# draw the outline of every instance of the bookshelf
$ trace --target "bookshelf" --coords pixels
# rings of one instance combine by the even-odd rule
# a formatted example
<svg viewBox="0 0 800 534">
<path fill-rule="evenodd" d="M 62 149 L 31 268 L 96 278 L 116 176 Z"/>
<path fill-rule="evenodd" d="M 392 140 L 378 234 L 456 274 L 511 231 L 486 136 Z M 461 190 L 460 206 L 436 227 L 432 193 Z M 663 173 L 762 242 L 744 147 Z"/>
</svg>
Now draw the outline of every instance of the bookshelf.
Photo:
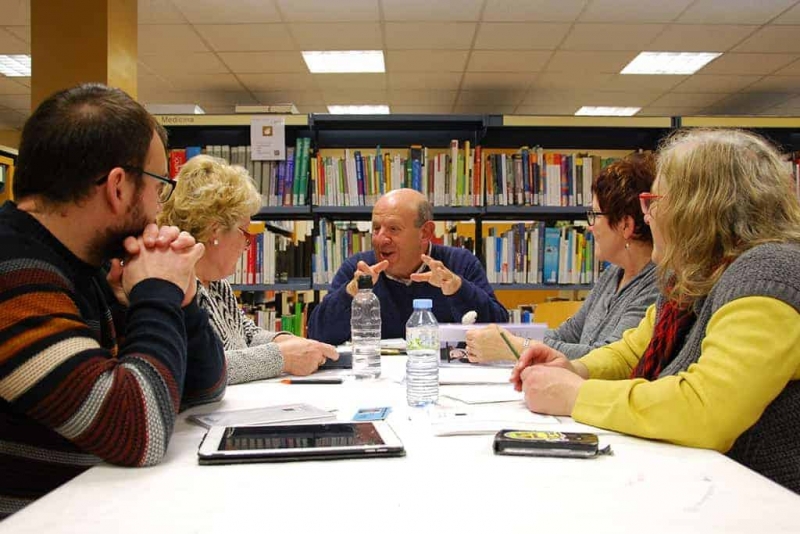
<svg viewBox="0 0 800 534">
<path fill-rule="evenodd" d="M 428 146 L 433 156 L 448 151 L 451 140 L 458 140 L 461 148 L 467 141 L 471 147 L 481 146 L 483 159 L 492 154 L 504 154 L 510 158 L 523 147 L 536 147 L 544 153 L 586 153 L 618 158 L 636 150 L 655 150 L 662 139 L 678 127 L 742 127 L 756 130 L 790 151 L 800 149 L 800 118 L 736 117 L 567 117 L 492 115 L 387 115 L 365 116 L 315 114 L 286 116 L 286 145 L 294 147 L 298 137 L 309 137 L 311 156 L 343 158 L 345 154 L 360 151 L 366 159 L 376 152 L 377 145 L 386 153 L 408 153 L 412 145 Z M 485 263 L 483 242 L 488 229 L 495 223 L 542 221 L 543 224 L 584 219 L 585 206 L 519 205 L 487 205 L 486 183 L 482 183 L 478 205 L 453 206 L 451 202 L 434 206 L 434 219 L 442 221 L 471 221 L 476 253 Z M 176 116 L 157 116 L 169 132 L 171 147 L 218 145 L 249 145 L 251 115 L 224 115 Z M 316 230 L 321 221 L 368 221 L 371 214 L 370 200 L 360 199 L 361 205 L 312 205 L 309 190 L 307 203 L 301 206 L 265 206 L 255 218 L 264 221 L 310 220 Z M 309 278 L 296 278 L 284 284 L 240 285 L 237 289 L 259 291 L 325 290 L 327 284 L 314 284 Z M 494 285 L 495 289 L 516 291 L 529 290 L 576 291 L 591 289 L 591 284 L 552 284 L 505 283 Z M 288 233 L 285 229 L 268 225 L 267 230 Z"/>
<path fill-rule="evenodd" d="M 14 170 L 18 153 L 16 149 L 0 145 L 0 205 L 7 200 L 12 199 L 12 191 Z"/>
</svg>

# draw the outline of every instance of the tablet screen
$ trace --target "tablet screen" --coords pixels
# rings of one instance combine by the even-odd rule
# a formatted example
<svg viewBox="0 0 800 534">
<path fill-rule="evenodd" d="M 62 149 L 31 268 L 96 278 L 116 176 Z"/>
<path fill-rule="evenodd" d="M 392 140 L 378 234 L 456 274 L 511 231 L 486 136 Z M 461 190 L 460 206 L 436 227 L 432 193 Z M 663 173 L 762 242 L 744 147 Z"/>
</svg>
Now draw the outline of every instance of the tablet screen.
<svg viewBox="0 0 800 534">
<path fill-rule="evenodd" d="M 374 425 L 362 423 L 337 423 L 335 424 L 318 424 L 294 426 L 230 427 L 226 429 L 224 436 L 219 446 L 219 450 L 234 451 L 276 449 L 296 449 L 383 445 L 384 442 Z"/>
</svg>

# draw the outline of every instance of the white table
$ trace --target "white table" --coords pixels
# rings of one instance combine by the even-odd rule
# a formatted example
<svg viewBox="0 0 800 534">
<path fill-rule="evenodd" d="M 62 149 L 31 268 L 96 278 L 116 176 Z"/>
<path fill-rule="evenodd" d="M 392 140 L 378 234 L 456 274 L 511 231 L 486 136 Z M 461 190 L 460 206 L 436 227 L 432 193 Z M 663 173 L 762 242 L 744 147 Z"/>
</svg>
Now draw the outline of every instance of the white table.
<svg viewBox="0 0 800 534">
<path fill-rule="evenodd" d="M 404 442 L 408 454 L 404 458 L 216 466 L 198 466 L 196 451 L 205 430 L 187 423 L 182 413 L 163 464 L 136 470 L 100 464 L 0 524 L 2 534 L 79 532 L 83 533 L 284 532 L 589 532 L 593 533 L 732 532 L 751 533 L 800 532 L 800 497 L 717 453 L 675 446 L 612 434 L 601 436 L 614 448 L 615 455 L 591 460 L 503 457 L 492 454 L 492 436 L 434 437 L 424 422 L 408 420 L 403 386 L 396 381 L 403 376 L 404 357 L 384 358 L 384 376 L 376 382 L 354 382 L 341 385 L 290 385 L 262 382 L 230 387 L 219 409 L 236 409 L 291 402 L 308 402 L 324 408 L 338 407 L 342 420 L 350 417 L 357 407 L 394 406 L 389 422 Z M 556 427 L 569 429 L 575 424 L 565 419 Z M 207 405 L 194 411 L 210 411 Z"/>
</svg>

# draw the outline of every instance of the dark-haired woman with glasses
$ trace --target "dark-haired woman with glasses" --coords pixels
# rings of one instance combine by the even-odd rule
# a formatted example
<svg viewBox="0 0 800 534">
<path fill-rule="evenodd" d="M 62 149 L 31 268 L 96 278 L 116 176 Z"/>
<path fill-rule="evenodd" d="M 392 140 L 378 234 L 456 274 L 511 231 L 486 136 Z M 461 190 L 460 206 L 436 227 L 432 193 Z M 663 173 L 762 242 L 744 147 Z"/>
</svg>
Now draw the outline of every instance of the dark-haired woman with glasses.
<svg viewBox="0 0 800 534">
<path fill-rule="evenodd" d="M 563 353 L 570 359 L 579 358 L 595 348 L 620 339 L 625 331 L 638 325 L 649 306 L 655 302 L 658 294 L 654 264 L 650 261 L 653 245 L 651 233 L 640 208 L 640 193 L 649 192 L 653 182 L 655 173 L 653 156 L 649 154 L 634 154 L 605 167 L 592 184 L 593 198 L 592 208 L 585 214 L 594 237 L 596 258 L 611 264 L 602 274 L 579 311 L 557 328 L 545 332 L 544 343 Z M 514 359 L 499 333 L 504 334 L 520 353 L 534 341 L 513 335 L 498 325 L 490 325 L 484 328 L 468 331 L 466 335 L 466 350 L 470 361 L 485 362 L 501 359 Z"/>
<path fill-rule="evenodd" d="M 258 327 L 240 309 L 232 289 L 226 278 L 234 273 L 239 258 L 250 245 L 253 237 L 248 232 L 250 217 L 261 208 L 261 196 L 244 168 L 230 165 L 223 160 L 202 155 L 194 157 L 183 166 L 175 182 L 174 192 L 163 205 L 159 218 L 160 224 L 174 225 L 192 234 L 197 241 L 205 244 L 205 253 L 195 266 L 198 282 L 197 301 L 209 314 L 210 322 L 224 346 L 228 368 L 228 382 L 232 384 L 273 377 L 280 374 L 307 375 L 317 370 L 328 359 L 339 359 L 336 350 L 330 345 L 292 335 L 286 332 L 273 332 Z"/>
</svg>

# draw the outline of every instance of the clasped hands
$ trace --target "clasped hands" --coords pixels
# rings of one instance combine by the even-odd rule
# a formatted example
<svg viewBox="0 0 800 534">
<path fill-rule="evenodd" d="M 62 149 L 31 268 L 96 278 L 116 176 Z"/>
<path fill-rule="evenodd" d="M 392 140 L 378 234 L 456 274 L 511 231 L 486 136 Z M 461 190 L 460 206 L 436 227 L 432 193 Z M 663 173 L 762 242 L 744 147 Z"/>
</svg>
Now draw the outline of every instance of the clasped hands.
<svg viewBox="0 0 800 534">
<path fill-rule="evenodd" d="M 424 264 L 428 266 L 429 270 L 425 272 L 411 274 L 410 279 L 415 282 L 426 282 L 442 290 L 443 295 L 448 296 L 455 294 L 460 288 L 462 283 L 462 278 L 451 271 L 440 261 L 434 259 L 427 255 L 422 254 L 421 259 Z M 389 265 L 388 259 L 369 266 L 365 261 L 359 261 L 352 280 L 347 285 L 346 290 L 349 295 L 355 296 L 358 290 L 358 280 L 360 276 L 367 275 L 372 276 L 373 286 L 377 281 L 380 273 L 384 271 Z"/>
<path fill-rule="evenodd" d="M 148 224 L 141 235 L 137 237 L 129 236 L 124 240 L 123 245 L 127 256 L 123 262 L 113 258 L 107 279 L 120 303 L 127 306 L 129 293 L 137 283 L 148 278 L 158 278 L 174 283 L 185 293 L 182 306 L 186 306 L 195 298 L 196 289 L 195 265 L 204 253 L 204 244 L 196 242 L 192 235 L 174 226 L 159 226 L 155 224 Z"/>
</svg>

